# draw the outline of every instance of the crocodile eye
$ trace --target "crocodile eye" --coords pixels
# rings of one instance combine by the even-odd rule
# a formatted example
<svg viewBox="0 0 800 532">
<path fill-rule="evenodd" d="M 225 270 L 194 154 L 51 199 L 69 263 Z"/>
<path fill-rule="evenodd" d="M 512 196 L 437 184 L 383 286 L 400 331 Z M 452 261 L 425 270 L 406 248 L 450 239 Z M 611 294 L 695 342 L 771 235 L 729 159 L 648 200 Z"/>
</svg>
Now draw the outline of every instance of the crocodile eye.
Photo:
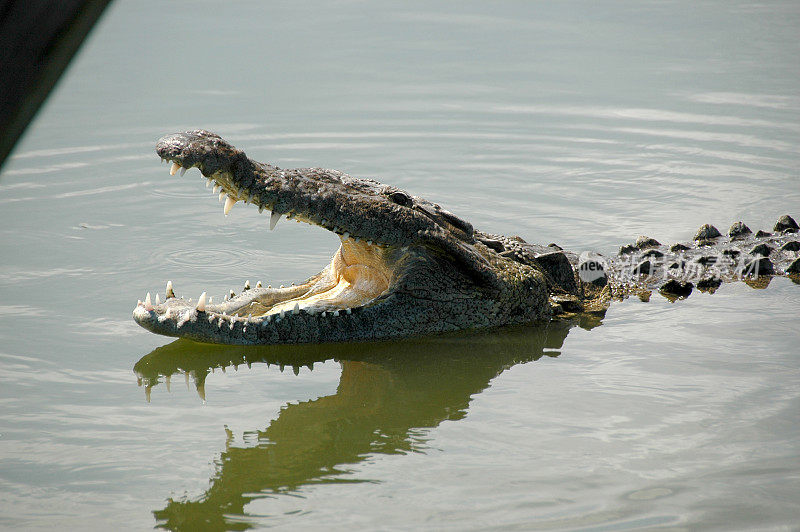
<svg viewBox="0 0 800 532">
<path fill-rule="evenodd" d="M 413 205 L 413 201 L 411 197 L 404 193 L 400 192 L 393 192 L 387 195 L 388 199 L 397 204 L 405 207 L 409 207 Z"/>
</svg>

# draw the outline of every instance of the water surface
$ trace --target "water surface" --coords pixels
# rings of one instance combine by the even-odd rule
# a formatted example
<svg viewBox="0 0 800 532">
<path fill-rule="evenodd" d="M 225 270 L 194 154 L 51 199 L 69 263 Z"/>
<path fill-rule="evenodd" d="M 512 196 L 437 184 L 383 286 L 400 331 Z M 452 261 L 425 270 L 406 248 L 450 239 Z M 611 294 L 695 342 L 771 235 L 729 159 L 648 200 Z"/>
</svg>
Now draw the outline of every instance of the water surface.
<svg viewBox="0 0 800 532">
<path fill-rule="evenodd" d="M 198 127 L 214 130 L 258 159 L 282 166 L 324 166 L 394 184 L 444 205 L 482 229 L 580 250 L 612 251 L 643 233 L 665 242 L 686 240 L 707 221 L 723 229 L 737 219 L 767 230 L 782 213 L 800 214 L 800 45 L 796 37 L 800 10 L 794 2 L 406 3 L 170 2 L 119 0 L 110 7 L 0 175 L 0 528 L 210 528 L 529 529 L 744 528 L 792 529 L 800 519 L 800 371 L 797 345 L 800 286 L 780 277 L 761 291 L 740 283 L 674 303 L 659 297 L 616 303 L 602 319 L 374 344 L 256 349 L 201 345 L 148 334 L 130 319 L 135 302 L 172 279 L 179 294 L 195 297 L 205 290 L 218 297 L 248 280 L 287 284 L 320 270 L 336 247 L 336 237 L 300 224 L 282 223 L 271 234 L 255 209 L 237 205 L 227 219 L 195 171 L 171 179 L 152 150 L 161 134 Z"/>
</svg>

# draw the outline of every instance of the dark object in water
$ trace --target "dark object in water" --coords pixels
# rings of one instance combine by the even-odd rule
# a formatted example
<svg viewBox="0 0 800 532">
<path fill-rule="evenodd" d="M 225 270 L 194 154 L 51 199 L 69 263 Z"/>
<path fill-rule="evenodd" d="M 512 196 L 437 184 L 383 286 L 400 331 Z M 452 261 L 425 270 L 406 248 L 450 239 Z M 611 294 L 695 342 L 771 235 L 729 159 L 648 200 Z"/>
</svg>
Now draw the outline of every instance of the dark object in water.
<svg viewBox="0 0 800 532">
<path fill-rule="evenodd" d="M 7 156 L 55 84 L 84 39 L 111 0 L 7 0 L 0 7 L 0 96 L 0 167 Z"/>
</svg>

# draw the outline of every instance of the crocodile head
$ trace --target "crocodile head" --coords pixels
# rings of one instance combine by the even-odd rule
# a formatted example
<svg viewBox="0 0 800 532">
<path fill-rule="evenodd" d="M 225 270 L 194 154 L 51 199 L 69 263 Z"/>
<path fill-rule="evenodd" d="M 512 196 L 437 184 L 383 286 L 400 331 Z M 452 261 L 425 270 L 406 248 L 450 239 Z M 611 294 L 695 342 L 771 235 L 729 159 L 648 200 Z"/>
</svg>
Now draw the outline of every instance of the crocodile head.
<svg viewBox="0 0 800 532">
<path fill-rule="evenodd" d="M 225 215 L 238 201 L 253 205 L 270 217 L 269 225 L 272 230 L 283 216 L 331 231 L 340 236 L 341 244 L 331 260 L 317 275 L 289 287 L 245 286 L 244 292 L 214 304 L 203 294 L 195 301 L 176 297 L 169 282 L 165 302 L 146 299 L 135 307 L 133 317 L 141 326 L 156 333 L 207 342 L 235 344 L 264 344 L 375 340 L 532 321 L 549 312 L 545 282 L 540 270 L 500 253 L 504 249 L 458 217 L 435 204 L 391 186 L 325 169 L 284 169 L 254 161 L 220 137 L 203 129 L 165 136 L 157 142 L 156 153 L 171 164 L 170 174 L 196 167 L 225 201 Z"/>
</svg>

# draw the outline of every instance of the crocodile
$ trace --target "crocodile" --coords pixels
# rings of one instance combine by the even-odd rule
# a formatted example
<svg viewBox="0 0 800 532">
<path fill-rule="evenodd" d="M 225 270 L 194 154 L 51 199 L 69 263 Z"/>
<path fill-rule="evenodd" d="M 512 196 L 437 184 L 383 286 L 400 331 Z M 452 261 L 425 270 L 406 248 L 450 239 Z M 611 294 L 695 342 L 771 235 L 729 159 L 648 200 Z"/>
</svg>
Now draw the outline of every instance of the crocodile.
<svg viewBox="0 0 800 532">
<path fill-rule="evenodd" d="M 149 294 L 134 307 L 133 316 L 138 324 L 155 333 L 210 343 L 247 345 L 314 343 L 382 340 L 544 321 L 584 313 L 603 312 L 613 300 L 635 295 L 645 300 L 654 290 L 673 300 L 688 297 L 694 288 L 712 293 L 722 282 L 742 280 L 755 287 L 764 287 L 774 275 L 787 275 L 800 284 L 798 225 L 790 215 L 781 216 L 771 231 L 754 232 L 742 222 L 734 223 L 725 236 L 709 223 L 700 228 L 692 241 L 668 246 L 644 236 L 612 256 L 567 251 L 554 244 L 530 244 L 518 236 L 505 236 L 484 232 L 439 205 L 394 186 L 321 168 L 284 169 L 253 160 L 216 134 L 201 129 L 163 136 L 156 144 L 156 154 L 169 165 L 171 176 L 197 167 L 223 203 L 226 216 L 237 202 L 255 205 L 261 213 L 268 210 L 270 231 L 284 217 L 333 231 L 342 242 L 329 264 L 313 277 L 287 287 L 245 283 L 243 290 L 215 303 L 204 291 L 196 301 L 177 296 L 168 280 L 163 301 Z"/>
</svg>

